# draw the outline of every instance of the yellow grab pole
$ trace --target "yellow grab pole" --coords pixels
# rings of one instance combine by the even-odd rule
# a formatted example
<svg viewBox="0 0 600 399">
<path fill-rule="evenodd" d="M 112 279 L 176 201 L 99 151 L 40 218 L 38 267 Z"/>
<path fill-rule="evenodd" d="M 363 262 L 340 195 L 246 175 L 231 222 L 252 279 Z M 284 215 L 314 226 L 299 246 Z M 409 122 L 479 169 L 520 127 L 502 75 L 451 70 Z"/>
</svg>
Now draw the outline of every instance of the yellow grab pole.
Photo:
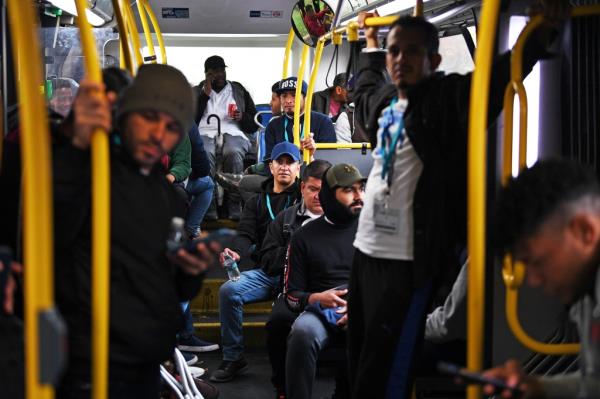
<svg viewBox="0 0 600 399">
<path fill-rule="evenodd" d="M 162 34 L 158 21 L 154 13 L 147 0 L 139 0 L 143 2 L 144 8 L 146 12 L 149 17 L 156 35 L 159 46 L 161 53 L 161 59 L 163 64 L 167 64 L 167 58 L 166 51 Z"/>
<path fill-rule="evenodd" d="M 147 46 L 150 58 L 153 58 L 149 61 L 152 63 L 157 63 L 157 59 L 156 54 L 154 47 L 154 42 L 153 42 L 148 21 L 146 17 L 146 14 L 142 0 L 138 0 L 136 3 L 140 19 L 144 33 Z"/>
<path fill-rule="evenodd" d="M 413 16 L 418 17 L 422 17 L 423 15 L 423 0 L 416 0 L 415 6 L 413 12 Z"/>
<path fill-rule="evenodd" d="M 129 44 L 127 37 L 127 29 L 122 10 L 119 0 L 112 0 L 113 9 L 116 17 L 119 31 L 120 49 L 120 64 L 121 68 L 126 68 L 133 76 L 134 71 Z"/>
<path fill-rule="evenodd" d="M 288 34 L 285 50 L 284 57 L 283 66 L 282 79 L 288 78 L 289 74 L 289 66 L 291 50 L 293 43 L 295 35 L 293 28 L 291 28 Z"/>
<path fill-rule="evenodd" d="M 109 314 L 110 284 L 110 166 L 108 134 L 101 129 L 97 129 L 92 133 L 91 142 L 92 182 L 92 311 L 92 399 L 107 399 L 108 385 Z M 75 0 L 78 12 L 78 22 L 87 78 L 100 83 L 102 79 L 94 37 L 85 12 L 87 0 Z"/>
<path fill-rule="evenodd" d="M 25 378 L 27 399 L 54 399 L 53 386 L 41 383 L 40 360 L 39 314 L 53 306 L 53 278 L 52 200 L 50 139 L 45 102 L 39 87 L 43 77 L 39 50 L 40 46 L 36 30 L 37 25 L 31 2 L 24 3 L 20 0 L 8 0 L 9 25 L 13 40 L 13 49 L 19 49 L 19 57 L 14 57 L 16 70 L 20 70 L 18 85 L 21 153 L 23 169 L 24 223 L 24 262 L 26 269 L 24 274 L 25 298 Z"/>
<path fill-rule="evenodd" d="M 324 47 L 325 41 L 320 39 L 319 39 L 316 46 L 314 60 L 306 95 L 305 104 L 304 120 L 305 134 L 309 134 L 311 127 L 311 117 L 312 95 L 313 94 L 317 76 Z M 304 151 L 303 154 L 304 162 L 308 164 L 310 161 L 310 155 L 308 151 Z"/>
<path fill-rule="evenodd" d="M 397 16 L 386 16 L 382 17 L 374 17 L 366 18 L 365 21 L 365 26 L 374 27 L 388 26 L 393 24 L 399 17 Z"/>
<path fill-rule="evenodd" d="M 302 52 L 300 66 L 298 71 L 296 88 L 295 95 L 294 118 L 293 132 L 294 142 L 296 146 L 300 147 L 300 117 L 301 109 L 300 111 L 301 101 L 300 101 L 302 94 L 301 90 L 302 88 L 302 84 L 309 52 L 309 46 L 303 44 L 303 50 Z M 306 106 L 305 111 L 306 113 Z"/>
<path fill-rule="evenodd" d="M 128 33 L 131 39 L 132 46 L 132 50 L 135 56 L 136 60 L 137 67 L 141 66 L 144 62 L 142 57 L 139 37 L 139 33 L 137 27 L 130 5 L 127 0 L 119 0 L 121 3 L 123 14 L 125 18 Z"/>
<path fill-rule="evenodd" d="M 468 294 L 467 301 L 468 309 L 467 332 L 467 368 L 472 371 L 478 371 L 482 369 L 483 363 L 483 348 L 485 289 L 485 256 L 486 168 L 488 97 L 499 6 L 500 0 L 488 0 L 483 2 L 479 36 L 479 45 L 476 56 L 470 96 L 470 103 L 468 145 L 468 244 L 470 263 L 468 274 Z M 479 386 L 470 385 L 467 390 L 467 398 L 474 399 L 481 397 L 481 390 Z"/>
</svg>

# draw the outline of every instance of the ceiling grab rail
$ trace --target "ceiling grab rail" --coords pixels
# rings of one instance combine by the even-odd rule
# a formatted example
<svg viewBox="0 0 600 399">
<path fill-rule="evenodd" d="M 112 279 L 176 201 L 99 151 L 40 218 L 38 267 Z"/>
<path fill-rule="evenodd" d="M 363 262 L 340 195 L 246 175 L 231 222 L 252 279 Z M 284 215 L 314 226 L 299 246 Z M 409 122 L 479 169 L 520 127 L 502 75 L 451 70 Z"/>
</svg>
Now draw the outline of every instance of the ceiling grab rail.
<svg viewBox="0 0 600 399">
<path fill-rule="evenodd" d="M 289 68 L 291 51 L 295 36 L 295 32 L 294 32 L 293 28 L 291 28 L 288 34 L 285 50 L 284 56 L 282 76 L 282 80 L 290 76 L 289 72 Z"/>
<path fill-rule="evenodd" d="M 121 6 L 119 0 L 112 0 L 112 4 L 114 13 L 116 18 L 119 31 L 120 53 L 120 67 L 127 69 L 133 76 L 134 72 L 134 69 L 132 60 L 131 51 L 128 40 L 126 22 L 124 18 Z"/>
<path fill-rule="evenodd" d="M 483 366 L 483 352 L 485 305 L 485 262 L 486 185 L 487 122 L 491 69 L 493 58 L 497 22 L 500 5 L 500 0 L 485 0 L 482 5 L 482 14 L 478 42 L 479 47 L 476 56 L 471 88 L 469 110 L 468 149 L 468 186 L 467 190 L 468 200 L 468 229 L 467 236 L 470 265 L 468 270 L 467 319 L 467 366 L 470 371 L 480 371 Z M 467 389 L 467 399 L 476 399 L 481 397 L 481 386 L 469 385 Z"/>
<path fill-rule="evenodd" d="M 534 16 L 518 37 L 511 56 L 511 81 L 506 87 L 504 99 L 504 133 L 503 168 L 502 185 L 506 184 L 511 175 L 512 169 L 513 123 L 513 104 L 515 93 L 519 98 L 519 171 L 526 167 L 527 145 L 527 94 L 523 84 L 522 61 L 524 46 L 528 37 L 542 23 L 542 16 Z M 513 334 L 518 341 L 527 348 L 535 352 L 550 355 L 575 354 L 580 352 L 580 345 L 576 343 L 558 344 L 550 344 L 536 340 L 527 333 L 520 322 L 518 314 L 518 290 L 525 277 L 525 265 L 520 262 L 514 262 L 510 254 L 504 255 L 502 273 L 504 282 L 506 286 L 506 299 L 505 308 L 508 324 Z M 572 17 L 576 17 L 600 14 L 600 4 L 572 8 Z"/>
<path fill-rule="evenodd" d="M 118 0 L 121 5 L 121 9 L 125 18 L 127 29 L 128 35 L 131 39 L 132 51 L 134 53 L 136 62 L 136 70 L 140 66 L 144 64 L 143 57 L 142 57 L 139 33 L 135 19 L 134 19 L 132 10 L 128 0 Z"/>
<path fill-rule="evenodd" d="M 91 251 L 92 259 L 92 346 L 93 350 L 92 359 L 92 399 L 106 399 L 108 386 L 109 315 L 110 295 L 110 172 L 109 141 L 107 132 L 101 129 L 95 129 L 91 137 L 92 189 L 92 247 Z M 102 82 L 102 78 L 94 36 L 85 13 L 87 0 L 75 0 L 79 17 L 77 21 L 79 28 L 87 78 L 95 82 Z"/>
<path fill-rule="evenodd" d="M 23 4 L 21 0 L 8 0 L 9 26 L 11 30 L 14 51 L 18 49 L 18 56 L 14 56 L 15 68 L 19 75 L 17 86 L 19 102 L 20 143 L 22 160 L 24 209 L 24 264 L 26 268 L 24 275 L 25 303 L 24 302 L 25 330 L 25 382 L 27 399 L 54 399 L 54 390 L 51 382 L 44 377 L 43 346 L 51 344 L 42 339 L 40 332 L 44 316 L 54 308 L 53 266 L 53 218 L 50 140 L 45 100 L 39 86 L 43 77 L 39 43 L 33 6 L 30 2 Z"/>
<path fill-rule="evenodd" d="M 301 101 L 299 100 L 302 95 L 301 89 L 304 76 L 310 47 L 303 43 L 303 47 L 299 69 L 298 71 L 295 94 L 295 100 L 293 122 L 293 136 L 294 144 L 300 148 L 300 106 Z M 305 109 L 306 112 L 306 106 Z"/>
<path fill-rule="evenodd" d="M 157 57 L 154 46 L 154 42 L 153 42 L 144 6 L 141 0 L 137 0 L 136 3 L 139 16 L 144 33 L 146 44 L 148 50 L 149 56 L 144 58 L 144 62 L 149 62 L 155 64 L 157 63 Z"/>
<path fill-rule="evenodd" d="M 167 64 L 167 57 L 166 50 L 163 37 L 162 32 L 158 23 L 158 21 L 154 12 L 149 4 L 148 0 L 137 0 L 141 1 L 147 14 L 150 19 L 152 25 L 156 36 L 161 54 L 161 59 L 163 64 Z"/>
<path fill-rule="evenodd" d="M 316 47 L 314 56 L 312 69 L 307 90 L 305 101 L 304 126 L 305 135 L 311 133 L 311 117 L 312 97 L 320 63 L 325 43 L 325 39 L 319 38 Z M 303 151 L 303 159 L 304 163 L 309 164 L 310 162 L 310 155 L 309 151 Z"/>
</svg>

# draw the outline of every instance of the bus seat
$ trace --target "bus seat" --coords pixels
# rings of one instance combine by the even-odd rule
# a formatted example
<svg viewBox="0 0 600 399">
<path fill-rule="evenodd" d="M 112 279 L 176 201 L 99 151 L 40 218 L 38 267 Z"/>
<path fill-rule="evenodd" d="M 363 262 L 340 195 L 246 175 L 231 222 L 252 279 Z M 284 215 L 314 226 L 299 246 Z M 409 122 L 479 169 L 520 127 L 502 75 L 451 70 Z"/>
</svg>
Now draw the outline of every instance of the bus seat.
<svg viewBox="0 0 600 399">
<path fill-rule="evenodd" d="M 368 177 L 373 164 L 373 160 L 370 149 L 367 149 L 363 155 L 363 149 L 318 149 L 315 153 L 315 159 L 321 159 L 329 161 L 333 165 L 340 163 L 346 163 L 351 164 L 357 167 L 363 176 Z"/>
</svg>

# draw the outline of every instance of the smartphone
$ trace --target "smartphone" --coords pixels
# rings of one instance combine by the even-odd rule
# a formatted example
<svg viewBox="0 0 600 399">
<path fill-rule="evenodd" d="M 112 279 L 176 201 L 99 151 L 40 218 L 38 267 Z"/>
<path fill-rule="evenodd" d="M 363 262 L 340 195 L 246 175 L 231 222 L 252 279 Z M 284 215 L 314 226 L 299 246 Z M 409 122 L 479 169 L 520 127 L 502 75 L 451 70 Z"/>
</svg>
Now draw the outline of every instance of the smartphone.
<svg viewBox="0 0 600 399">
<path fill-rule="evenodd" d="M 0 314 L 4 314 L 5 290 L 6 285 L 10 271 L 12 259 L 12 251 L 9 247 L 5 246 L 0 246 L 0 262 L 2 262 L 2 270 L 0 270 Z"/>
<path fill-rule="evenodd" d="M 459 378 L 466 383 L 471 383 L 483 385 L 493 385 L 497 394 L 505 390 L 509 390 L 514 398 L 518 398 L 523 395 L 523 391 L 516 387 L 510 387 L 503 381 L 499 379 L 487 377 L 479 373 L 469 371 L 457 365 L 445 362 L 438 362 L 438 369 L 441 373 L 451 375 Z"/>
<path fill-rule="evenodd" d="M 183 248 L 188 252 L 193 254 L 197 253 L 197 246 L 199 243 L 203 243 L 209 247 L 211 243 L 216 242 L 223 248 L 229 246 L 233 238 L 237 235 L 236 231 L 231 229 L 223 228 L 224 229 L 219 229 L 212 232 L 206 237 L 183 242 L 177 245 L 170 248 L 169 249 L 170 252 L 175 253 L 179 251 L 179 249 Z"/>
</svg>

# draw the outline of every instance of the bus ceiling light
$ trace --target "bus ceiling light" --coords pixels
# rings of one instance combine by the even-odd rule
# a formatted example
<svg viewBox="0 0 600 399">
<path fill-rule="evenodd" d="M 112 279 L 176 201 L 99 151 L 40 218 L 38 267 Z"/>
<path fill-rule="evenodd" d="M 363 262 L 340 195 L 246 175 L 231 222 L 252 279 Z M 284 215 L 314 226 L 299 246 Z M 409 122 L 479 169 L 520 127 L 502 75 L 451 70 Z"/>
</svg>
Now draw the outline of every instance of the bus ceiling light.
<svg viewBox="0 0 600 399">
<path fill-rule="evenodd" d="M 391 1 L 379 7 L 377 7 L 377 11 L 380 16 L 385 16 L 394 14 L 398 13 L 402 11 L 411 10 L 415 7 L 416 1 L 412 0 L 397 0 L 395 1 Z M 424 0 L 424 3 L 431 0 Z"/>
<path fill-rule="evenodd" d="M 74 16 L 77 16 L 77 12 L 74 0 L 48 0 L 52 5 Z M 99 26 L 103 25 L 112 19 L 102 13 L 102 16 L 95 12 L 95 9 L 91 10 L 87 8 L 86 12 L 88 20 L 92 26 Z"/>
</svg>

